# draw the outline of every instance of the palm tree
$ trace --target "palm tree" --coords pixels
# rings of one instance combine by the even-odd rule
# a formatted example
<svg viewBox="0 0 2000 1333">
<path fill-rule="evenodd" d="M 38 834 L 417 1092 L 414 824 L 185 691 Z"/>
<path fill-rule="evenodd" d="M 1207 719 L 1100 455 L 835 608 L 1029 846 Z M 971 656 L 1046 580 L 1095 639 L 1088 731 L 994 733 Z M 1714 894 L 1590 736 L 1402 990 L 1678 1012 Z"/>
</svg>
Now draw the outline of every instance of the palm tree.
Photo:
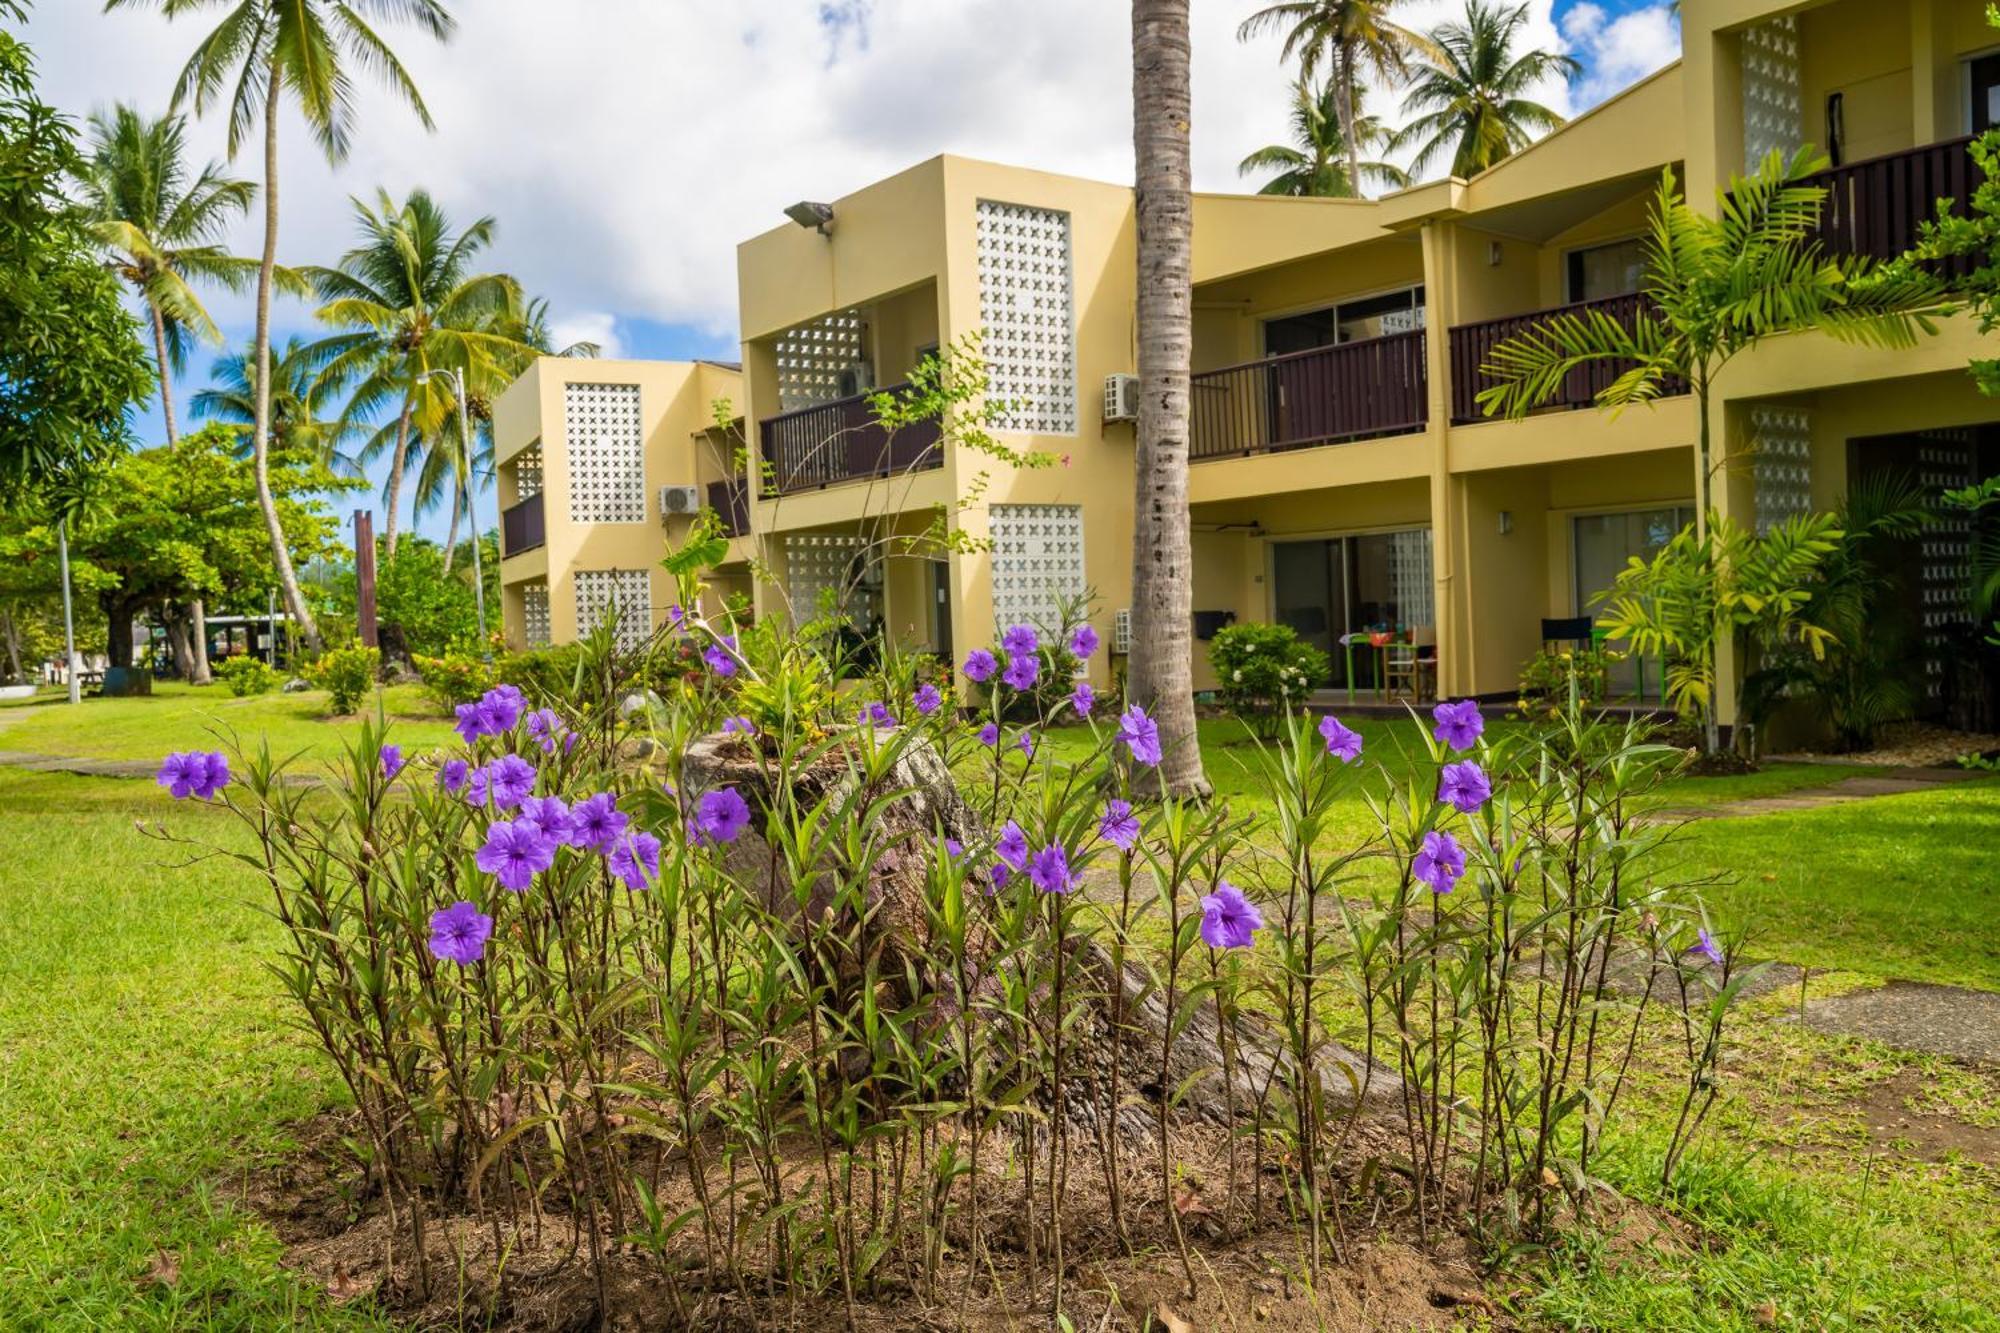
<svg viewBox="0 0 2000 1333">
<path fill-rule="evenodd" d="M 1162 764 L 1141 775 L 1169 795 L 1204 793 L 1208 790 L 1196 737 L 1191 667 L 1192 556 L 1188 501 L 1191 345 L 1192 336 L 1189 0 L 1133 0 L 1133 52 L 1139 414 L 1136 430 L 1132 649 L 1128 663 L 1129 700 L 1154 712 L 1164 749 Z"/>
<path fill-rule="evenodd" d="M 316 345 L 325 365 L 321 379 L 332 389 L 353 388 L 343 418 L 354 423 L 388 409 L 391 415 L 361 449 L 364 462 L 392 451 L 385 498 L 384 558 L 395 557 L 402 488 L 412 464 L 412 434 L 436 442 L 449 432 L 456 450 L 456 406 L 445 378 L 428 373 L 443 368 L 460 369 L 469 385 L 484 384 L 498 371 L 508 379 L 535 354 L 519 337 L 522 299 L 518 283 L 508 275 L 471 272 L 474 259 L 491 241 L 497 224 L 484 216 L 455 235 L 447 215 L 426 192 L 417 189 L 400 208 L 382 191 L 375 207 L 354 201 L 362 240 L 331 269 L 312 269 L 308 276 L 323 301 L 318 318 L 345 329 Z"/>
<path fill-rule="evenodd" d="M 344 448 L 356 432 L 353 426 L 325 408 L 318 378 L 322 363 L 311 345 L 293 336 L 273 361 L 269 405 L 269 447 L 281 456 L 298 452 L 343 475 L 360 476 L 360 462 Z M 237 455 L 244 458 L 253 454 L 257 396 L 254 346 L 218 359 L 210 368 L 211 386 L 196 393 L 190 402 L 195 418 L 231 425 L 238 438 Z"/>
<path fill-rule="evenodd" d="M 1788 163 L 1774 150 L 1753 176 L 1733 178 L 1727 191 L 1718 191 L 1716 217 L 1699 214 L 1681 197 L 1671 169 L 1664 173 L 1651 213 L 1643 307 L 1627 326 L 1600 308 L 1553 315 L 1495 347 L 1480 372 L 1490 383 L 1477 397 L 1486 414 L 1519 417 L 1554 397 L 1571 369 L 1594 362 L 1616 362 L 1623 370 L 1596 400 L 1609 410 L 1652 401 L 1677 383 L 1692 388 L 1698 420 L 1698 514 L 1704 541 L 1712 541 L 1712 395 L 1717 377 L 1737 356 L 1776 334 L 1819 329 L 1840 340 L 1890 348 L 1912 347 L 1945 306 L 1936 282 L 1910 265 L 1879 266 L 1867 259 L 1828 253 L 1815 237 L 1826 192 L 1804 179 L 1827 165 L 1824 157 L 1805 147 Z M 1710 754 L 1720 749 L 1715 708 L 1706 708 L 1705 741 Z M 1711 657 L 1693 666 L 1714 680 Z M 1709 642 L 1722 643 L 1729 637 L 1720 627 Z"/>
<path fill-rule="evenodd" d="M 1386 15 L 1398 0 L 1280 0 L 1250 15 L 1238 27 L 1238 40 L 1248 40 L 1271 30 L 1283 33 L 1282 59 L 1298 61 L 1300 78 L 1311 83 L 1323 65 L 1330 63 L 1350 182 L 1362 179 L 1359 85 L 1364 74 L 1372 72 L 1383 84 L 1396 85 L 1405 80 L 1412 56 L 1428 51 L 1429 40 L 1391 21 Z"/>
<path fill-rule="evenodd" d="M 318 627 L 301 593 L 269 482 L 268 464 L 270 413 L 270 308 L 275 277 L 279 210 L 278 159 L 280 108 L 288 89 L 327 160 L 337 163 L 346 156 L 351 140 L 356 88 L 349 69 L 357 63 L 375 73 L 412 108 L 428 130 L 434 123 L 404 66 L 363 15 L 413 22 L 438 41 L 447 40 L 455 24 L 441 0 L 373 0 L 358 6 L 345 0 L 107 0 L 107 10 L 137 5 L 158 6 L 170 18 L 204 9 L 225 8 L 221 21 L 200 41 L 176 83 L 175 106 L 191 101 L 197 113 L 225 99 L 228 105 L 228 148 L 233 157 L 261 116 L 264 154 L 264 237 L 258 272 L 254 342 L 256 386 L 252 442 L 256 494 L 272 545 L 274 566 L 290 614 L 314 654 L 323 647 Z"/>
<path fill-rule="evenodd" d="M 1524 95 L 1544 79 L 1573 77 L 1582 67 L 1571 57 L 1538 49 L 1516 54 L 1513 43 L 1528 18 L 1528 6 L 1497 7 L 1480 0 L 1467 0 L 1463 22 L 1444 23 L 1429 33 L 1433 54 L 1419 54 L 1412 88 L 1402 103 L 1404 115 L 1415 116 L 1390 141 L 1391 152 L 1419 144 L 1410 170 L 1419 176 L 1440 153 L 1451 151 L 1453 175 L 1465 179 L 1484 171 L 1544 134 L 1566 123 L 1564 116 Z"/>
<path fill-rule="evenodd" d="M 1316 90 L 1303 78 L 1295 84 L 1291 144 L 1273 144 L 1248 153 L 1239 164 L 1239 175 L 1270 171 L 1278 172 L 1258 190 L 1265 195 L 1316 197 L 1360 197 L 1362 191 L 1350 173 L 1336 86 L 1329 81 Z M 1360 180 L 1392 188 L 1408 185 L 1408 175 L 1393 164 L 1368 160 L 1359 164 Z M 1363 146 L 1371 150 L 1386 143 L 1391 136 L 1376 117 L 1361 114 L 1355 123 Z"/>
</svg>

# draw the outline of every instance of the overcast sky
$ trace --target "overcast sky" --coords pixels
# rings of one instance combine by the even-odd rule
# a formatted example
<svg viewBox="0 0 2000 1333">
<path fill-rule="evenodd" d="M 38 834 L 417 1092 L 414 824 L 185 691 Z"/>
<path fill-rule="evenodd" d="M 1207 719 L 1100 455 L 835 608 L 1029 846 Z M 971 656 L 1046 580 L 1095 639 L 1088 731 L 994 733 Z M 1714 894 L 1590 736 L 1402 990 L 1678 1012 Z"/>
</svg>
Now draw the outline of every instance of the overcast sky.
<svg viewBox="0 0 2000 1333">
<path fill-rule="evenodd" d="M 350 195 L 427 187 L 459 223 L 490 213 L 500 224 L 490 261 L 551 301 L 559 337 L 591 337 L 624 356 L 735 356 L 734 245 L 780 221 L 782 206 L 802 198 L 832 198 L 943 151 L 1117 181 L 1130 181 L 1129 4 L 1124 0 L 456 0 L 457 37 L 443 48 L 407 29 L 385 31 L 427 99 L 438 129 L 430 134 L 366 78 L 352 156 L 332 168 L 295 121 L 282 124 L 280 261 L 330 263 L 351 241 Z M 121 99 L 159 113 L 193 44 L 224 11 L 215 7 L 172 22 L 138 8 L 104 14 L 99 0 L 37 0 L 27 29 L 46 98 L 76 117 Z M 1233 33 L 1254 0 L 1193 0 L 1195 186 L 1208 191 L 1244 188 L 1234 164 L 1247 150 L 1284 137 L 1288 89 L 1275 38 L 1240 44 Z M 1678 29 L 1663 0 L 1530 0 L 1532 41 L 1577 56 L 1586 72 L 1571 85 L 1545 88 L 1544 100 L 1567 114 L 1584 109 L 1678 56 Z M 1419 30 L 1462 9 L 1462 0 L 1402 0 L 1394 17 Z M 247 341 L 249 301 L 218 293 L 210 305 L 232 339 Z M 224 156 L 224 121 L 212 112 L 192 130 L 198 153 Z M 315 331 L 306 306 L 281 303 L 277 334 Z M 259 227 L 246 220 L 230 239 L 240 254 L 257 253 Z M 198 355 L 178 398 L 205 382 L 209 355 Z M 254 178 L 261 159 L 253 143 L 233 169 Z M 1377 95 L 1370 108 L 1395 123 L 1394 97 Z M 157 434 L 157 412 L 141 418 L 141 436 Z M 441 515 L 421 525 L 441 535 Z"/>
</svg>

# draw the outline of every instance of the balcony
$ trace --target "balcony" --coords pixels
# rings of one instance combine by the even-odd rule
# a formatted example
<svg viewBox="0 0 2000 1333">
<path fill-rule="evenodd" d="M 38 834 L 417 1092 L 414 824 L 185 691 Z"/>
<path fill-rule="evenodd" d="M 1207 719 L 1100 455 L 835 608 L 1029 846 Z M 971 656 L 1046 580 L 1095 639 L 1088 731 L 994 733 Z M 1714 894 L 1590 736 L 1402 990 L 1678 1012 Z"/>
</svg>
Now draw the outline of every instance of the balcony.
<svg viewBox="0 0 2000 1333">
<path fill-rule="evenodd" d="M 941 433 L 937 420 L 915 421 L 891 434 L 879 425 L 869 403 L 873 393 L 815 405 L 762 420 L 759 425 L 762 458 L 772 471 L 771 493 L 781 495 L 942 466 Z M 908 391 L 908 384 L 898 384 L 876 392 L 900 395 Z"/>
<path fill-rule="evenodd" d="M 1377 338 L 1312 349 L 1195 374 L 1191 383 L 1190 459 L 1202 461 L 1276 452 L 1423 430 L 1427 420 L 1427 377 L 1424 332 L 1414 330 Z"/>
<path fill-rule="evenodd" d="M 734 479 L 713 481 L 706 486 L 706 504 L 721 520 L 723 533 L 731 537 L 743 535 L 750 530 L 747 477 L 738 477 Z"/>
<path fill-rule="evenodd" d="M 1973 137 L 1967 136 L 1835 167 L 1808 178 L 1808 183 L 1827 190 L 1818 237 L 1830 252 L 1887 261 L 1903 254 L 1919 241 L 1921 223 L 1935 220 L 1940 196 L 1957 200 L 1962 215 L 1975 189 L 1985 178 L 1969 152 Z M 1954 259 L 1940 276 L 1961 277 L 1975 266 L 1970 258 Z"/>
<path fill-rule="evenodd" d="M 1451 328 L 1449 338 L 1452 373 L 1452 423 L 1465 424 L 1487 419 L 1477 400 L 1479 393 L 1494 383 L 1482 371 L 1496 345 L 1523 334 L 1558 316 L 1582 316 L 1592 311 L 1601 312 L 1629 330 L 1650 306 L 1648 298 L 1636 292 Z M 1626 362 L 1590 362 L 1574 368 L 1562 381 L 1556 393 L 1543 404 L 1544 409 L 1575 409 L 1595 406 L 1597 396 L 1630 367 Z M 1663 396 L 1687 393 L 1686 383 L 1675 378 L 1662 387 Z"/>
<path fill-rule="evenodd" d="M 543 494 L 538 492 L 501 511 L 501 549 L 503 556 L 512 556 L 545 545 L 545 532 Z"/>
</svg>

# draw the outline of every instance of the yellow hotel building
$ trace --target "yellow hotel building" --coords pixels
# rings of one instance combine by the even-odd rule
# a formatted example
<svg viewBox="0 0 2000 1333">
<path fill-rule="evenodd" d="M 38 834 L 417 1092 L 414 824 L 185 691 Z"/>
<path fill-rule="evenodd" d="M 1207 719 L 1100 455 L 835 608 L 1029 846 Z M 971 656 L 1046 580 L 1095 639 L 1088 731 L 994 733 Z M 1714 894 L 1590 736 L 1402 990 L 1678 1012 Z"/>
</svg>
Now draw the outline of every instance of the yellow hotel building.
<svg viewBox="0 0 2000 1333">
<path fill-rule="evenodd" d="M 1194 222 L 1194 360 L 1191 485 L 1197 638 L 1232 619 L 1286 622 L 1331 654 L 1338 689 L 1348 669 L 1341 636 L 1390 625 L 1435 642 L 1440 690 L 1509 697 L 1548 620 L 1579 616 L 1630 555 L 1649 553 L 1693 514 L 1697 406 L 1685 393 L 1612 417 L 1590 406 L 1601 381 L 1579 372 L 1550 409 L 1519 421 L 1485 420 L 1475 406 L 1486 349 L 1552 311 L 1589 303 L 1620 317 L 1637 311 L 1648 203 L 1667 168 L 1710 210 L 1718 187 L 1772 150 L 1816 143 L 1833 158 L 1824 239 L 1832 249 L 1887 257 L 1906 249 L 1939 194 L 1965 198 L 1978 178 L 1965 141 L 2000 119 L 2000 41 L 1979 0 L 1684 0 L 1684 57 L 1474 180 L 1444 179 L 1373 201 L 1198 194 Z M 1092 593 L 1099 630 L 1115 645 L 1130 582 L 1133 427 L 1122 410 L 1120 379 L 1135 370 L 1135 226 L 1130 188 L 943 155 L 832 201 L 826 226 L 782 224 L 738 247 L 742 367 L 548 360 L 508 392 L 495 415 L 502 504 L 518 530 L 534 506 L 536 545 L 504 537 L 506 632 L 519 645 L 568 638 L 605 600 L 663 615 L 661 487 L 713 488 L 748 527 L 731 559 L 759 559 L 770 580 L 752 589 L 761 614 L 778 614 L 853 575 L 864 534 L 921 531 L 941 504 L 981 548 L 940 558 L 894 553 L 868 563 L 856 615 L 909 648 L 960 654 L 1011 620 L 1048 617 L 1058 597 Z M 1722 373 L 1711 412 L 1725 467 L 1717 501 L 1747 523 L 1835 505 L 1853 475 L 1891 466 L 1954 485 L 2000 469 L 2000 414 L 1965 374 L 1982 341 L 1963 317 L 1911 352 L 1855 348 L 1813 333 L 1775 338 Z M 1008 447 L 1059 455 L 1057 467 L 1021 470 L 915 430 L 886 442 L 867 428 L 858 393 L 899 384 L 926 353 L 979 333 Z M 1907 600 L 1919 637 L 1941 616 L 1961 573 L 1967 533 L 1943 527 L 1926 537 Z M 713 430 L 713 398 L 729 399 L 758 467 L 733 482 L 725 433 Z M 623 498 L 607 499 L 602 430 L 617 429 Z M 1198 642 L 1197 687 L 1214 684 Z"/>
</svg>

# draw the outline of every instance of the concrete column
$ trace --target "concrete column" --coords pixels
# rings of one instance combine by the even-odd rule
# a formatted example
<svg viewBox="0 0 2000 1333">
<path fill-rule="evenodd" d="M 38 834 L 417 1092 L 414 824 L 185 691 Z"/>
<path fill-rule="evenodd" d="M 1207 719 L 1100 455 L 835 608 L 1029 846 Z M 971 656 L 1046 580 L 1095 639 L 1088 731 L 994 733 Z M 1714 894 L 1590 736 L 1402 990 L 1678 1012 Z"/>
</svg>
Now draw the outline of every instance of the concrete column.
<svg viewBox="0 0 2000 1333">
<path fill-rule="evenodd" d="M 1965 131 L 1959 64 L 1951 47 L 1949 17 L 1941 12 L 1945 0 L 1909 0 L 1911 54 L 1913 144 L 1918 146 L 1956 137 Z"/>
<path fill-rule="evenodd" d="M 1437 633 L 1438 687 L 1441 694 L 1467 691 L 1471 677 L 1470 638 L 1463 615 L 1467 597 L 1458 553 L 1461 547 L 1455 528 L 1449 461 L 1452 386 L 1449 335 L 1458 313 L 1457 270 L 1458 226 L 1450 221 L 1425 222 L 1421 229 L 1426 295 L 1426 347 L 1428 386 L 1428 420 L 1426 443 L 1430 458 L 1430 500 L 1434 587 L 1434 620 Z"/>
</svg>

